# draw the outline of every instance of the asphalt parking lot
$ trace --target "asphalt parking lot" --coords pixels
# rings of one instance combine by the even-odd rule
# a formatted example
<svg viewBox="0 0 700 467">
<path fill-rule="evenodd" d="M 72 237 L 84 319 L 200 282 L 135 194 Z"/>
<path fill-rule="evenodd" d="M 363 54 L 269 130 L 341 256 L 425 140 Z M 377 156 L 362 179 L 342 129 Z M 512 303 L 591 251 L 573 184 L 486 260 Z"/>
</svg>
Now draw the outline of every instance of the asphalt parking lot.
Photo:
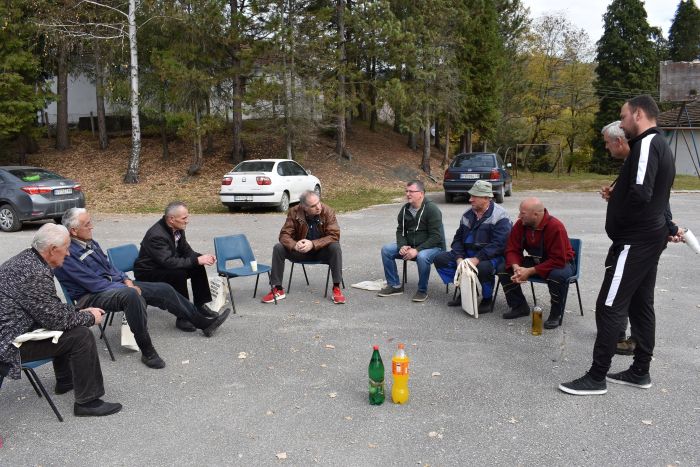
<svg viewBox="0 0 700 467">
<path fill-rule="evenodd" d="M 609 242 L 603 230 L 605 204 L 596 193 L 515 193 L 503 203 L 514 220 L 520 199 L 536 194 L 583 244 L 581 290 L 585 316 L 579 316 L 575 287 L 571 287 L 563 327 L 532 337 L 528 318 L 507 321 L 500 318 L 507 305 L 500 294 L 495 312 L 475 319 L 445 305 L 450 297 L 433 270 L 426 303 L 410 302 L 417 279 L 415 266 L 410 264 L 407 291 L 402 296 L 379 298 L 371 292 L 350 288 L 351 283 L 383 277 L 379 253 L 382 243 L 393 241 L 399 204 L 383 205 L 339 216 L 347 305 L 335 305 L 323 297 L 326 267 L 307 267 L 311 286 L 306 286 L 302 272 L 296 268 L 291 293 L 275 307 L 252 297 L 255 278 L 232 280 L 238 311 L 212 338 L 176 330 L 172 314 L 150 308 L 149 325 L 154 343 L 168 367 L 152 371 L 141 363 L 138 353 L 118 348 L 118 326 L 106 331 L 117 352 L 114 363 L 99 343 L 108 401 L 120 401 L 125 408 L 117 415 L 96 419 L 75 418 L 72 414 L 73 393 L 53 397 L 66 422 L 60 423 L 26 381 L 5 380 L 0 391 L 0 465 L 621 465 L 700 465 L 700 337 L 700 296 L 697 291 L 697 257 L 684 245 L 670 245 L 661 257 L 656 287 L 657 339 L 651 374 L 653 385 L 648 391 L 610 384 L 605 396 L 576 397 L 560 393 L 557 384 L 581 376 L 590 365 L 595 329 L 594 306 Z M 255 212 L 230 215 L 193 215 L 187 238 L 198 252 L 213 252 L 213 236 L 246 233 L 259 263 L 268 263 L 285 215 Z M 367 399 L 367 368 L 374 344 L 379 344 L 389 380 L 391 352 L 403 341 L 411 359 L 410 402 L 406 405 L 369 406 Z M 93 215 L 95 238 L 106 248 L 125 243 L 137 243 L 158 215 Z M 675 220 L 700 234 L 699 193 L 673 193 L 672 204 Z M 38 226 L 32 225 L 19 232 L 2 235 L 1 262 L 28 246 Z M 465 207 L 463 203 L 446 205 L 440 193 L 430 195 L 441 207 L 449 243 Z M 611 370 L 626 370 L 632 358 L 616 356 Z M 53 388 L 53 372 L 47 365 L 38 372 L 48 387 Z M 547 287 L 540 285 L 535 289 L 548 314 Z"/>
</svg>

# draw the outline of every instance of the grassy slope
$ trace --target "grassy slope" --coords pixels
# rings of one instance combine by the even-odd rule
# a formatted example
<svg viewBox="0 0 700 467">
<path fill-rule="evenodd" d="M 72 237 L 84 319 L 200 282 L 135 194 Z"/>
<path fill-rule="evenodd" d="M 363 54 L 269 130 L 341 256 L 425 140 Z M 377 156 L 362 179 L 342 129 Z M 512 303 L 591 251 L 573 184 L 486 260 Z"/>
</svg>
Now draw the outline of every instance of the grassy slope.
<svg viewBox="0 0 700 467">
<path fill-rule="evenodd" d="M 229 141 L 224 137 L 216 138 L 212 154 L 205 157 L 204 167 L 199 175 L 192 177 L 185 176 L 191 158 L 191 144 L 181 141 L 172 142 L 170 148 L 174 161 L 162 161 L 159 138 L 144 138 L 140 169 L 140 184 L 126 185 L 121 182 L 129 159 L 130 137 L 113 138 L 107 151 L 98 151 L 96 142 L 90 134 L 72 134 L 72 148 L 64 153 L 51 148 L 48 141 L 43 141 L 41 153 L 31 155 L 28 163 L 45 167 L 81 181 L 88 200 L 88 208 L 101 212 L 159 212 L 169 201 L 180 199 L 187 202 L 193 212 L 228 212 L 217 199 L 221 178 L 232 166 L 228 159 Z M 429 190 L 440 191 L 443 169 L 439 166 L 443 156 L 433 147 L 431 169 L 438 183 L 430 181 L 419 169 L 422 148 L 412 151 L 406 147 L 406 139 L 385 127 L 374 133 L 358 122 L 349 135 L 349 147 L 353 155 L 353 161 L 338 161 L 333 152 L 334 142 L 324 137 L 310 138 L 300 155 L 299 161 L 322 181 L 325 201 L 342 211 L 352 210 L 389 201 L 401 196 L 405 181 L 416 178 L 422 179 Z M 590 174 L 563 175 L 520 172 L 514 179 L 514 196 L 522 190 L 594 191 L 611 181 L 613 177 Z M 246 122 L 244 138 L 251 157 L 285 157 L 282 140 L 268 137 L 276 131 L 262 122 Z M 675 189 L 700 189 L 700 180 L 696 177 L 678 176 L 675 185 Z"/>
</svg>

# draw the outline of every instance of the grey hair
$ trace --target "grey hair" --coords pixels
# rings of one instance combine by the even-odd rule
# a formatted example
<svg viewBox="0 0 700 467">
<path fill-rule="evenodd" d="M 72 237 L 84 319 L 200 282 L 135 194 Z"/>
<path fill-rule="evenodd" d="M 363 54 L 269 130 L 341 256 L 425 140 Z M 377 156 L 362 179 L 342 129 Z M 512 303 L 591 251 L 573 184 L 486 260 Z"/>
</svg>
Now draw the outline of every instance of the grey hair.
<svg viewBox="0 0 700 467">
<path fill-rule="evenodd" d="M 60 223 L 64 226 L 69 230 L 72 228 L 78 228 L 80 223 L 78 217 L 82 214 L 86 213 L 88 211 L 84 208 L 69 208 L 64 214 Z"/>
<path fill-rule="evenodd" d="M 406 185 L 407 187 L 413 185 L 415 185 L 418 190 L 419 191 L 425 193 L 425 187 L 423 182 L 419 180 L 410 180 Z"/>
<path fill-rule="evenodd" d="M 619 138 L 626 142 L 626 137 L 624 131 L 620 126 L 621 122 L 620 120 L 607 124 L 601 131 L 601 133 L 608 136 L 610 138 Z"/>
<path fill-rule="evenodd" d="M 52 224 L 44 224 L 37 232 L 33 238 L 31 245 L 34 249 L 42 253 L 52 246 L 59 246 L 65 243 L 69 236 L 68 230 L 64 225 Z"/>
<path fill-rule="evenodd" d="M 307 206 L 308 208 L 309 204 L 307 202 L 308 197 L 312 195 L 318 197 L 320 202 L 321 198 L 319 194 L 312 190 L 307 190 L 300 194 L 300 202 L 303 206 Z"/>
<path fill-rule="evenodd" d="M 166 206 L 164 213 L 165 217 L 168 217 L 174 215 L 175 211 L 179 209 L 181 207 L 183 207 L 187 209 L 187 205 L 184 202 L 180 201 L 173 201 Z"/>
</svg>

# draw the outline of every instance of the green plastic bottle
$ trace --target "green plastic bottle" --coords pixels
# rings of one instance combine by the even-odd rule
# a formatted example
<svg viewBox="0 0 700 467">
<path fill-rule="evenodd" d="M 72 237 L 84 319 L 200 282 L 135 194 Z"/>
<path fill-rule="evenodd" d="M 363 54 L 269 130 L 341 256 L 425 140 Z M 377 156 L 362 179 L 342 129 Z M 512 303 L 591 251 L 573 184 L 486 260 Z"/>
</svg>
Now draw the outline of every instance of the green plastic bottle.
<svg viewBox="0 0 700 467">
<path fill-rule="evenodd" d="M 385 399 L 385 383 L 384 376 L 385 372 L 383 363 L 379 352 L 379 348 L 376 344 L 373 348 L 373 353 L 368 367 L 369 383 L 369 401 L 371 405 L 381 405 Z"/>
</svg>

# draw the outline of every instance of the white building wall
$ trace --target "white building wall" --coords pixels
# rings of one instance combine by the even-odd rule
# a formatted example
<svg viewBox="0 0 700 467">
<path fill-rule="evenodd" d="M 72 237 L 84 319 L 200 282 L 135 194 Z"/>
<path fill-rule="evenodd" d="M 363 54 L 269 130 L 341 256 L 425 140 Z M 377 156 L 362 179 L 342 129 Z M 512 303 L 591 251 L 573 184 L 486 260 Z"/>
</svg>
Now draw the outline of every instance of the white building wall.
<svg viewBox="0 0 700 467">
<path fill-rule="evenodd" d="M 69 75 L 68 80 L 68 122 L 77 124 L 80 117 L 89 117 L 91 112 L 96 116 L 96 91 L 94 83 L 85 75 L 82 74 L 78 75 Z M 46 110 L 50 124 L 56 124 L 57 107 L 57 103 L 53 102 L 47 106 Z M 51 91 L 57 93 L 57 82 L 55 76 L 50 82 Z M 108 101 L 105 99 L 105 108 L 107 115 L 114 112 Z"/>
<path fill-rule="evenodd" d="M 699 176 L 698 169 L 700 162 L 697 157 L 700 151 L 700 128 L 694 129 L 675 130 L 671 131 L 669 136 L 667 136 L 671 150 L 674 152 L 676 163 L 676 173 L 678 174 Z"/>
</svg>

